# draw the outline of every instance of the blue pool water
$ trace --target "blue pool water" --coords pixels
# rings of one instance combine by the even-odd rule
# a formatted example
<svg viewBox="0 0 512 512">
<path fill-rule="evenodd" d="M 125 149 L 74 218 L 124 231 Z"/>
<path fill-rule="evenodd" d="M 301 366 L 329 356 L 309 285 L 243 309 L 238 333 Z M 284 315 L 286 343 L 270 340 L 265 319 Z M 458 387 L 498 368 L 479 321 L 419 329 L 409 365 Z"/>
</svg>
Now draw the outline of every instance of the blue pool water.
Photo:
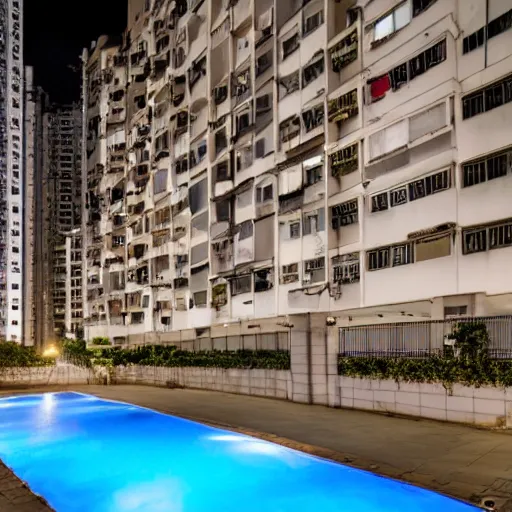
<svg viewBox="0 0 512 512">
<path fill-rule="evenodd" d="M 103 400 L 87 395 L 66 392 L 14 397 L 0 399 L 0 457 L 36 493 L 44 497 L 57 512 L 375 512 L 471 512 L 479 509 L 435 493 L 317 458 L 270 443 L 127 404 Z"/>
</svg>

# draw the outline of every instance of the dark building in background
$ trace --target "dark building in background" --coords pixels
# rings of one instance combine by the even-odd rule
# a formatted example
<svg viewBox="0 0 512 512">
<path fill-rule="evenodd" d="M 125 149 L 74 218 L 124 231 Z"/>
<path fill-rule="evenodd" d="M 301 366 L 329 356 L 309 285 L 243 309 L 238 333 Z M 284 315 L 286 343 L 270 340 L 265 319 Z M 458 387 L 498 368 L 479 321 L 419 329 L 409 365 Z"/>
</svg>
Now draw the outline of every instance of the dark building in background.
<svg viewBox="0 0 512 512">
<path fill-rule="evenodd" d="M 45 185 L 46 217 L 43 221 L 47 227 L 45 256 L 47 260 L 48 277 L 47 302 L 50 306 L 47 311 L 46 324 L 47 338 L 67 336 L 73 337 L 81 324 L 82 313 L 81 282 L 81 240 L 80 236 L 81 218 L 81 134 L 82 114 L 78 104 L 72 105 L 52 105 L 45 116 L 46 138 L 45 165 Z"/>
</svg>

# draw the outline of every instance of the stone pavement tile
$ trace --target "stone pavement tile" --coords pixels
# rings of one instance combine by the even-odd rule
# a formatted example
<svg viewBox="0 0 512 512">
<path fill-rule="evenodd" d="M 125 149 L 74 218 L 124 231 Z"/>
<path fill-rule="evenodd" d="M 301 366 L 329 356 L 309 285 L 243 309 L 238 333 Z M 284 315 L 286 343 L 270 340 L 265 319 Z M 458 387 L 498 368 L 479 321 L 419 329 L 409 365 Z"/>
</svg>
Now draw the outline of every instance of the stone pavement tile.
<svg viewBox="0 0 512 512">
<path fill-rule="evenodd" d="M 51 512 L 52 509 L 42 501 L 39 497 L 35 496 L 25 484 L 20 480 L 0 461 L 0 512 Z"/>
</svg>

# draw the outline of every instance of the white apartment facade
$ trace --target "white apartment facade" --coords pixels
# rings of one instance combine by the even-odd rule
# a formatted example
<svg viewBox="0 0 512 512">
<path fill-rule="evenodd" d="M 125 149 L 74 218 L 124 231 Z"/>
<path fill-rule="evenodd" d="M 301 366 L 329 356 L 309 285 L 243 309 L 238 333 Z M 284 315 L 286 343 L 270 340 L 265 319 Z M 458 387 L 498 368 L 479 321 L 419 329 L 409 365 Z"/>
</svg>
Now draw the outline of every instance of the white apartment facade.
<svg viewBox="0 0 512 512">
<path fill-rule="evenodd" d="M 23 8 L 21 0 L 1 0 L 0 5 L 0 159 L 0 212 L 1 217 L 0 254 L 0 289 L 1 293 L 0 306 L 1 311 L 0 328 L 0 338 L 5 340 L 23 342 L 23 249 L 23 154 L 24 150 L 23 139 L 23 82 L 24 78 L 23 67 Z"/>
<path fill-rule="evenodd" d="M 512 310 L 512 275 L 505 270 L 512 255 L 512 133 L 507 123 L 512 109 L 512 9 L 507 0 L 429 0 L 340 0 L 204 0 L 129 4 L 129 28 L 122 45 L 100 39 L 87 63 L 87 160 L 83 160 L 87 194 L 83 269 L 88 271 L 84 286 L 85 337 L 107 336 L 120 343 L 191 338 L 206 329 L 223 334 L 251 328 L 279 330 L 285 316 L 319 311 L 337 317 L 339 325 L 359 325 L 460 315 L 508 315 Z"/>
</svg>

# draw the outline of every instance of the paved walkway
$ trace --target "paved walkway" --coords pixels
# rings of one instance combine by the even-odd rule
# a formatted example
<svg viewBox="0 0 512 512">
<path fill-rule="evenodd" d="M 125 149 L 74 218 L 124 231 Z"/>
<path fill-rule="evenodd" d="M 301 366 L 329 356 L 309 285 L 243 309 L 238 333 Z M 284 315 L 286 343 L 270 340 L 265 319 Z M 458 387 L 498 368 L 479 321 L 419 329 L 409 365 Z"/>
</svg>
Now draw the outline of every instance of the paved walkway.
<svg viewBox="0 0 512 512">
<path fill-rule="evenodd" d="M 36 496 L 0 461 L 0 512 L 51 512 L 51 510 L 41 499 Z"/>
<path fill-rule="evenodd" d="M 73 389 L 108 399 L 120 400 L 248 433 L 301 450 L 385 475 L 397 478 L 467 500 L 477 501 L 486 496 L 496 497 L 500 512 L 512 511 L 512 436 L 506 433 L 486 431 L 464 426 L 423 420 L 405 419 L 349 410 L 337 410 L 319 406 L 310 406 L 275 400 L 205 391 L 155 388 L 142 386 L 80 386 Z"/>
</svg>

